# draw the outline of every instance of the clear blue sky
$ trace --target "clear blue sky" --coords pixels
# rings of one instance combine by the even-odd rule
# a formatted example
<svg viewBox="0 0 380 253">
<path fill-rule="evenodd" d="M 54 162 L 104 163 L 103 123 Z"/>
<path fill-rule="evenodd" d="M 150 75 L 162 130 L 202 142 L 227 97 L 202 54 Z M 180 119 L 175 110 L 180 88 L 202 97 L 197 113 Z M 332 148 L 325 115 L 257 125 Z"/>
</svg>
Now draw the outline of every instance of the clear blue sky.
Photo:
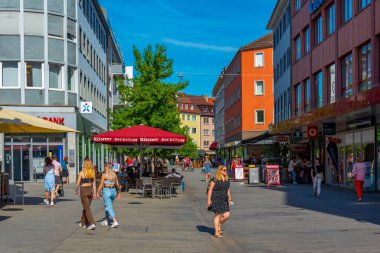
<svg viewBox="0 0 380 253">
<path fill-rule="evenodd" d="M 124 55 L 126 65 L 133 65 L 132 45 L 136 45 L 141 50 L 149 44 L 161 43 L 166 45 L 168 50 L 168 56 L 174 60 L 174 74 L 170 81 L 178 81 L 177 73 L 182 72 L 185 80 L 189 80 L 190 84 L 184 91 L 189 94 L 201 95 L 206 94 L 211 96 L 212 90 L 223 67 L 227 66 L 234 56 L 238 48 L 253 41 L 269 32 L 265 28 L 277 0 L 153 0 L 99 0 L 100 4 L 107 8 L 109 19 Z"/>
</svg>

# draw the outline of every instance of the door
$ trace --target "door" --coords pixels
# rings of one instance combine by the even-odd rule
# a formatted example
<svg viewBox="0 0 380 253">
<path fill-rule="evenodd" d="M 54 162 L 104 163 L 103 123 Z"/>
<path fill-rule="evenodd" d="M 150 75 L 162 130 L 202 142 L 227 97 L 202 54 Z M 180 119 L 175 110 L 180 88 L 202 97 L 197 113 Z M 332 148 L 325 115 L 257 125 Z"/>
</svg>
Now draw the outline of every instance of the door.
<svg viewBox="0 0 380 253">
<path fill-rule="evenodd" d="M 30 149 L 29 145 L 14 145 L 13 148 L 13 180 L 16 181 L 30 181 L 30 172 L 31 174 L 30 165 Z"/>
</svg>

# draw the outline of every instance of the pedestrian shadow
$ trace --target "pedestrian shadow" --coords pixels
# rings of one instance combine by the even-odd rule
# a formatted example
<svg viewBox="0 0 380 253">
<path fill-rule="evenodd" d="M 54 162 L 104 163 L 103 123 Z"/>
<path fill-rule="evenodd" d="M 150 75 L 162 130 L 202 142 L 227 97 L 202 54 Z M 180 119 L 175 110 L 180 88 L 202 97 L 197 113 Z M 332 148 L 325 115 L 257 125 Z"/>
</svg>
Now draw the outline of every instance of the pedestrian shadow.
<svg viewBox="0 0 380 253">
<path fill-rule="evenodd" d="M 196 226 L 196 227 L 198 231 L 203 233 L 207 233 L 211 235 L 214 235 L 214 228 L 209 227 L 201 225 L 200 225 Z"/>
<path fill-rule="evenodd" d="M 0 216 L 0 222 L 8 219 L 12 217 L 10 216 Z"/>
</svg>

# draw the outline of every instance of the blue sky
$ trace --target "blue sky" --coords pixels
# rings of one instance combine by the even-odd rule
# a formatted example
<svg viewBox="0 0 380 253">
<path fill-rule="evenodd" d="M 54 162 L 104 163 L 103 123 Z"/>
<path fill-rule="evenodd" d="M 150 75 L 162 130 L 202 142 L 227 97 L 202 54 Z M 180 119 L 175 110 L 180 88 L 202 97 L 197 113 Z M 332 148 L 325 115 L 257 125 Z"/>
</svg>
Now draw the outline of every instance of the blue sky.
<svg viewBox="0 0 380 253">
<path fill-rule="evenodd" d="M 205 94 L 211 96 L 212 90 L 223 67 L 227 66 L 234 56 L 238 48 L 253 41 L 269 32 L 265 28 L 277 0 L 153 0 L 99 0 L 100 4 L 107 8 L 109 19 L 124 55 L 126 65 L 133 65 L 132 45 L 136 45 L 141 50 L 149 44 L 161 43 L 166 45 L 168 50 L 168 56 L 174 60 L 174 74 L 170 81 L 178 81 L 177 75 L 180 71 L 184 75 L 183 79 L 191 82 L 184 91 L 189 94 L 201 95 Z"/>
</svg>

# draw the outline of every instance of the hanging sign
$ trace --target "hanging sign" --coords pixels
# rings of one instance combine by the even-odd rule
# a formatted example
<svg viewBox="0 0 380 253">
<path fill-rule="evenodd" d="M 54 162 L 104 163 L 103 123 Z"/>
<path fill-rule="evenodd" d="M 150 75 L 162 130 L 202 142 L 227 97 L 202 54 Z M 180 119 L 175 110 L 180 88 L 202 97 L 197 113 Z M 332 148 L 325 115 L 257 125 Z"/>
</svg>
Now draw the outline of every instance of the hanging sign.
<svg viewBox="0 0 380 253">
<path fill-rule="evenodd" d="M 309 125 L 308 128 L 307 135 L 308 139 L 317 139 L 318 137 L 318 127 L 313 125 Z"/>
<path fill-rule="evenodd" d="M 292 136 L 293 140 L 298 141 L 302 140 L 303 138 L 303 134 L 301 129 L 296 129 L 292 134 Z"/>
<path fill-rule="evenodd" d="M 81 113 L 85 114 L 87 113 L 91 114 L 93 109 L 92 102 L 81 102 L 81 108 L 80 106 Z"/>
</svg>

